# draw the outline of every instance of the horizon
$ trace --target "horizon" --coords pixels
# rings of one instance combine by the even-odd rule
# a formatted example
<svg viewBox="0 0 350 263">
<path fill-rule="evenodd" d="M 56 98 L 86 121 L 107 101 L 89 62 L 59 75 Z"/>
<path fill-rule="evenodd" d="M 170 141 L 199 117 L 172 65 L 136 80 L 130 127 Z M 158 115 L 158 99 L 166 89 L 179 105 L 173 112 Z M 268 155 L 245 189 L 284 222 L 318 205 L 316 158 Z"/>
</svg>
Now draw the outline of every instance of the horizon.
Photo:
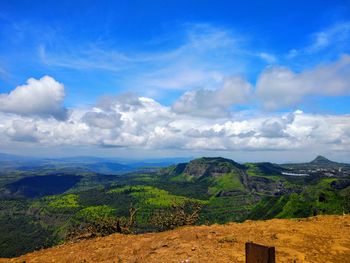
<svg viewBox="0 0 350 263">
<path fill-rule="evenodd" d="M 264 161 L 279 163 L 310 161 L 320 154 L 334 161 L 349 163 L 350 143 L 350 1 L 288 1 L 283 3 L 251 1 L 240 3 L 205 1 L 198 6 L 197 1 L 178 1 L 165 4 L 161 1 L 131 1 L 120 3 L 112 1 L 34 1 L 5 1 L 0 2 L 0 153 L 51 158 L 85 156 L 142 160 L 149 159 L 222 156 L 239 162 Z"/>
<path fill-rule="evenodd" d="M 61 156 L 55 156 L 51 157 L 45 156 L 29 156 L 23 155 L 11 154 L 0 152 L 0 159 L 3 155 L 13 158 L 28 158 L 28 159 L 32 158 L 38 160 L 50 160 L 73 159 L 77 159 L 81 158 L 82 159 L 86 158 L 99 159 L 102 161 L 106 161 L 115 162 L 127 165 L 139 162 L 152 163 L 163 162 L 167 162 L 175 164 L 184 163 L 190 162 L 190 161 L 203 158 L 222 158 L 234 161 L 241 164 L 248 163 L 264 163 L 287 164 L 310 163 L 320 158 L 323 158 L 331 162 L 338 162 L 327 157 L 322 155 L 316 155 L 313 159 L 294 162 L 289 161 L 275 162 L 271 162 L 267 160 L 261 160 L 257 161 L 251 160 L 239 161 L 241 160 L 233 159 L 228 157 L 216 156 L 203 156 L 189 157 L 181 156 L 177 157 L 151 158 L 142 158 L 144 159 L 137 158 L 113 157 L 107 156 L 105 157 L 101 156 L 83 155 L 79 155 L 71 156 L 73 155 Z M 342 162 L 345 164 L 350 164 L 349 162 Z"/>
</svg>

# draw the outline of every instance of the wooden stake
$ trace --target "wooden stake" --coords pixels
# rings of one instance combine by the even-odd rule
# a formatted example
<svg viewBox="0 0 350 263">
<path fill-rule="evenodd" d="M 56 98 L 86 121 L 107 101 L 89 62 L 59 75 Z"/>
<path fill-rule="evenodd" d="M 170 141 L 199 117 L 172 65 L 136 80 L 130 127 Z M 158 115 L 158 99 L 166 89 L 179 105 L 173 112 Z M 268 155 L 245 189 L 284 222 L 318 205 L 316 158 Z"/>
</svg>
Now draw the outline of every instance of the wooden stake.
<svg viewBox="0 0 350 263">
<path fill-rule="evenodd" d="M 256 244 L 252 242 L 248 242 L 245 244 L 246 258 L 246 263 L 275 263 L 275 247 L 270 247 L 257 244 Z"/>
</svg>

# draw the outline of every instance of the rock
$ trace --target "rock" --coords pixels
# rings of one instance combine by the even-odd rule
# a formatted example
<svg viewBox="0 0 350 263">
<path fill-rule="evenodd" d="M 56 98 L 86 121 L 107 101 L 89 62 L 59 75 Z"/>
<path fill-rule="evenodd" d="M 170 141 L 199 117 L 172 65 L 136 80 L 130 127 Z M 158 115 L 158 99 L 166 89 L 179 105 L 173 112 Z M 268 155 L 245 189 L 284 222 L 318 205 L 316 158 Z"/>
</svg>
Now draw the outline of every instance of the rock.
<svg viewBox="0 0 350 263">
<path fill-rule="evenodd" d="M 237 239 L 233 236 L 226 236 L 218 240 L 219 243 L 233 243 L 237 242 Z"/>
<path fill-rule="evenodd" d="M 344 180 L 337 180 L 332 182 L 331 185 L 332 188 L 335 189 L 339 190 L 347 188 L 349 185 L 350 187 L 350 180 L 346 179 L 342 179 Z"/>
</svg>

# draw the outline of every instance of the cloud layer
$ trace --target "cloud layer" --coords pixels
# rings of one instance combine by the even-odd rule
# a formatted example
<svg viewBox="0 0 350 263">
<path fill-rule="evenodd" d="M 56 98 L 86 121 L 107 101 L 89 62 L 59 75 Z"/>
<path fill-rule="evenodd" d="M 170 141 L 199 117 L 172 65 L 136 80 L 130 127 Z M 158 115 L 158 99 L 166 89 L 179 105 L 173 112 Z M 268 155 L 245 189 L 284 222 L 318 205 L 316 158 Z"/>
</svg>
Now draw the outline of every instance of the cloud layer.
<svg viewBox="0 0 350 263">
<path fill-rule="evenodd" d="M 4 101 L 11 96 L 11 100 L 26 103 L 19 99 L 26 94 L 28 98 L 34 98 L 31 92 L 38 96 L 39 102 L 45 97 L 47 101 L 41 104 L 29 113 L 22 110 L 12 110 L 8 114 L 8 108 L 0 114 L 0 144 L 7 144 L 13 142 L 25 144 L 45 145 L 50 147 L 66 145 L 78 146 L 122 147 L 132 149 L 155 150 L 159 149 L 192 150 L 253 151 L 320 150 L 349 152 L 350 146 L 350 115 L 326 115 L 306 114 L 300 111 L 288 113 L 271 113 L 262 115 L 256 114 L 249 116 L 234 113 L 223 115 L 218 118 L 210 118 L 205 114 L 196 114 L 201 110 L 210 110 L 218 108 L 221 113 L 228 112 L 227 108 L 233 103 L 243 102 L 251 88 L 249 84 L 238 78 L 227 79 L 225 84 L 221 89 L 214 91 L 200 91 L 192 97 L 196 101 L 187 112 L 183 111 L 179 113 L 175 106 L 171 107 L 163 105 L 150 98 L 136 96 L 128 93 L 118 97 L 103 97 L 94 107 L 83 109 L 72 109 L 66 119 L 52 118 L 47 118 L 46 115 L 55 116 L 63 91 L 63 86 L 50 77 L 45 77 L 39 80 L 30 79 L 27 85 L 18 87 L 7 96 L 3 96 Z M 54 94 L 44 96 L 46 88 Z M 27 105 L 15 104 L 21 107 L 31 108 Z M 185 93 L 179 100 L 184 100 Z M 205 106 L 194 107 L 201 104 Z"/>
<path fill-rule="evenodd" d="M 310 70 L 307 70 L 298 74 L 287 68 L 281 67 L 273 67 L 269 68 L 262 73 L 257 81 L 256 90 L 256 94 L 265 108 L 272 110 L 293 106 L 295 106 L 308 96 L 331 96 L 350 95 L 350 55 L 343 55 L 338 61 L 328 64 L 319 66 Z"/>
<path fill-rule="evenodd" d="M 252 97 L 252 85 L 240 77 L 231 77 L 224 79 L 222 87 L 216 90 L 211 90 L 201 89 L 187 92 L 180 97 L 172 106 L 173 111 L 179 113 L 197 116 L 214 117 L 224 117 L 228 115 L 230 107 L 233 105 L 245 103 Z"/>
<path fill-rule="evenodd" d="M 298 109 L 305 99 L 315 96 L 329 97 L 350 95 L 350 55 L 342 55 L 339 59 L 331 63 L 325 63 L 300 72 L 276 65 L 268 66 L 258 77 L 255 85 L 238 75 L 222 75 L 214 76 L 215 71 L 206 71 L 216 83 L 213 87 L 208 79 L 208 85 L 186 89 L 169 105 L 162 104 L 149 96 L 139 96 L 132 93 L 127 93 L 117 96 L 103 96 L 92 106 L 67 109 L 63 106 L 65 93 L 64 85 L 48 75 L 39 79 L 29 78 L 25 85 L 18 86 L 8 94 L 0 94 L 0 146 L 8 145 L 57 147 L 62 146 L 80 147 L 121 148 L 131 150 L 153 151 L 157 150 L 202 151 L 294 151 L 339 152 L 348 153 L 350 149 L 350 115 L 327 115 L 304 113 Z M 197 40 L 201 36 L 195 33 L 189 37 L 191 45 L 182 47 L 178 52 L 185 55 L 192 50 L 210 50 L 211 44 L 217 45 L 217 38 L 221 41 L 230 39 L 223 33 L 206 40 Z M 260 56 L 273 64 L 278 60 L 266 53 L 261 53 Z M 194 47 L 202 41 L 206 42 L 204 46 Z M 235 111 L 239 107 L 249 110 Z M 193 78 L 193 70 L 187 73 Z M 204 81 L 202 74 L 197 75 Z M 157 58 L 162 62 L 164 57 Z"/>
</svg>

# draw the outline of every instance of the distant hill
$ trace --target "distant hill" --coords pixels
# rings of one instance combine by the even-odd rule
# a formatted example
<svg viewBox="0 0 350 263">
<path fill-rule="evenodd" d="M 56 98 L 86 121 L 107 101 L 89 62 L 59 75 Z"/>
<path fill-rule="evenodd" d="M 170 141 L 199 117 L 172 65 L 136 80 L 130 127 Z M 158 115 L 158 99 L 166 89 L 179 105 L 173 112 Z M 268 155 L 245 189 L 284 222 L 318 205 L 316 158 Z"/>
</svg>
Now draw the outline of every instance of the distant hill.
<svg viewBox="0 0 350 263">
<path fill-rule="evenodd" d="M 301 163 L 289 163 L 283 164 L 280 166 L 287 168 L 297 168 L 301 169 L 310 168 L 335 168 L 333 169 L 345 168 L 350 169 L 350 164 L 346 163 L 341 163 L 332 161 L 323 156 L 319 155 L 315 158 L 315 159 L 309 162 Z"/>
<path fill-rule="evenodd" d="M 319 156 L 321 155 L 317 156 L 314 160 L 310 162 L 310 164 L 315 165 L 328 165 L 339 164 L 336 162 L 331 161 L 323 156 Z"/>
<path fill-rule="evenodd" d="M 42 157 L 36 157 L 24 156 L 0 153 L 0 171 L 13 171 L 17 170 L 26 171 L 54 169 L 72 169 L 76 171 L 88 171 L 107 174 L 117 174 L 135 171 L 141 169 L 165 167 L 181 162 L 190 160 L 192 158 L 169 158 L 147 159 L 140 161 L 128 159 L 122 159 L 110 157 L 79 156 L 71 157 L 46 158 Z"/>
</svg>

